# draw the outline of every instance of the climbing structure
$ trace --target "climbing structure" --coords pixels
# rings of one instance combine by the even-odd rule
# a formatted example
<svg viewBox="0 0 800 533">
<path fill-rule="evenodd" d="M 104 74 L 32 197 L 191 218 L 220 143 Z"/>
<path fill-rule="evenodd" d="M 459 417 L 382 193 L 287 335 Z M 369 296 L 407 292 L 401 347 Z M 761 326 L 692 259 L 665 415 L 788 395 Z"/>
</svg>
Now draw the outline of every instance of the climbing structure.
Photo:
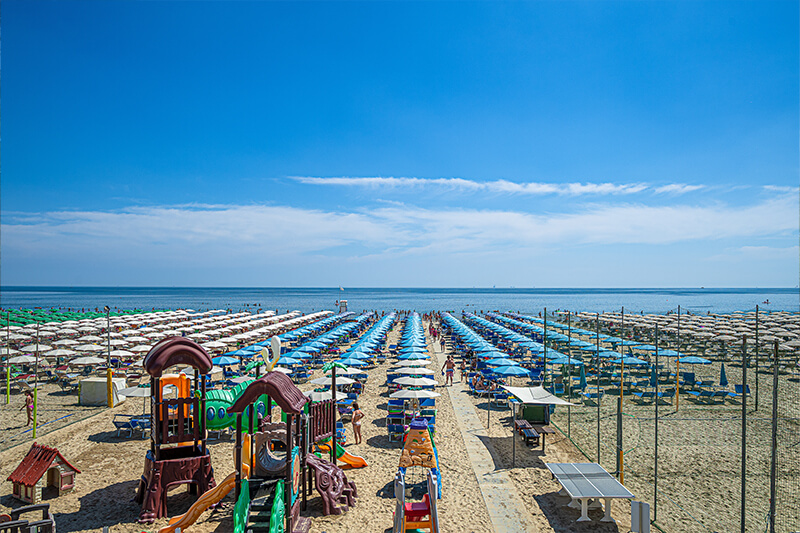
<svg viewBox="0 0 800 533">
<path fill-rule="evenodd" d="M 182 337 L 171 337 L 161 341 L 148 352 L 144 362 L 144 368 L 151 377 L 151 448 L 146 455 L 143 475 L 140 480 L 135 501 L 142 505 L 138 521 L 149 523 L 168 514 L 166 505 L 167 491 L 172 486 L 186 484 L 190 493 L 201 495 L 215 486 L 210 454 L 206 445 L 206 384 L 205 375 L 213 368 L 211 358 L 202 347 L 190 340 Z M 190 365 L 194 370 L 194 376 L 164 374 L 164 370 L 178 364 Z M 178 388 L 178 398 L 165 399 L 163 393 L 164 383 L 175 384 Z"/>
</svg>

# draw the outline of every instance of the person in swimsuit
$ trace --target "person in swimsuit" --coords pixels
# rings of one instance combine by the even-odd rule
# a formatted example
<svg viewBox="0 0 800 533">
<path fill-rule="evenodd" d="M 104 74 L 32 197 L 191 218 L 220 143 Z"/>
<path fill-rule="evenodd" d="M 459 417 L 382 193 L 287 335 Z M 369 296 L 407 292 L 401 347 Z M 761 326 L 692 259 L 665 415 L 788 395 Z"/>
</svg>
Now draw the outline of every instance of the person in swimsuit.
<svg viewBox="0 0 800 533">
<path fill-rule="evenodd" d="M 453 378 L 455 366 L 455 363 L 452 357 L 452 355 L 448 355 L 448 357 L 443 366 L 442 369 L 446 374 L 445 386 L 447 386 L 448 380 L 451 386 L 453 383 Z"/>
<path fill-rule="evenodd" d="M 25 401 L 23 407 L 19 410 L 27 409 L 26 414 L 27 412 L 27 422 L 26 427 L 30 425 L 33 420 L 34 398 L 33 393 L 29 391 L 26 391 L 25 396 Z"/>
<path fill-rule="evenodd" d="M 352 424 L 355 440 L 355 444 L 360 444 L 362 439 L 361 432 L 361 421 L 365 415 L 360 409 L 358 402 L 353 402 L 352 406 L 353 410 L 352 417 Z"/>
</svg>

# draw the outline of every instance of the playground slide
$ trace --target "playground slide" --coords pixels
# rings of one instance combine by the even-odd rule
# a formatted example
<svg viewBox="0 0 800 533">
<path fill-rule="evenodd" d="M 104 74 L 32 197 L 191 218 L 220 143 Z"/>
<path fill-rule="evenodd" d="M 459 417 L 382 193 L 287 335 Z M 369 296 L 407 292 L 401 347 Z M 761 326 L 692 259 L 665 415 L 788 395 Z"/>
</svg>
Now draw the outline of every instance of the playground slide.
<svg viewBox="0 0 800 533">
<path fill-rule="evenodd" d="M 350 466 L 353 468 L 359 468 L 369 466 L 362 457 L 352 455 L 346 451 L 337 442 L 337 459 Z M 330 440 L 320 443 L 317 446 L 323 451 L 330 451 Z"/>
<path fill-rule="evenodd" d="M 170 519 L 169 525 L 160 529 L 158 533 L 174 533 L 178 527 L 183 531 L 188 527 L 195 523 L 198 518 L 212 505 L 219 503 L 230 491 L 235 485 L 236 474 L 235 472 L 228 475 L 221 484 L 206 492 L 193 504 L 185 514 Z"/>
</svg>

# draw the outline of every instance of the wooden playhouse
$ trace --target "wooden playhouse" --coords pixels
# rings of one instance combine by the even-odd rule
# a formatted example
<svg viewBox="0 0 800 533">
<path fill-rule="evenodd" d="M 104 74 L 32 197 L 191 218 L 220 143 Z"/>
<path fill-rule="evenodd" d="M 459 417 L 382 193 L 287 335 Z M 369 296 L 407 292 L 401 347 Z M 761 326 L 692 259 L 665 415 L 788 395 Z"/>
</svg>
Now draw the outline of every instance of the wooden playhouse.
<svg viewBox="0 0 800 533">
<path fill-rule="evenodd" d="M 80 471 L 70 464 L 56 448 L 39 445 L 34 442 L 26 456 L 18 466 L 7 479 L 13 483 L 13 496 L 25 502 L 36 504 L 42 502 L 42 492 L 45 487 L 54 487 L 58 492 L 59 496 L 74 489 L 75 477 Z"/>
</svg>

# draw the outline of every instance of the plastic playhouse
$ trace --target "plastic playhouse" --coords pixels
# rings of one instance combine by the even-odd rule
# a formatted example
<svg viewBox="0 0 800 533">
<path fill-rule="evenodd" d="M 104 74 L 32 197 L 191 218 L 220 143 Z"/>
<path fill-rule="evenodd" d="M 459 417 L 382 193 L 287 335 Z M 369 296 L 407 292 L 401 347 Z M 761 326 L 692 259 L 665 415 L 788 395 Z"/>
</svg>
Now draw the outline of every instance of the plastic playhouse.
<svg viewBox="0 0 800 533">
<path fill-rule="evenodd" d="M 322 500 L 324 514 L 339 514 L 354 504 L 357 495 L 355 486 L 336 465 L 310 453 L 312 441 L 327 437 L 322 431 L 331 424 L 324 422 L 313 423 L 316 410 L 308 409 L 308 400 L 286 375 L 279 372 L 268 372 L 265 376 L 232 389 L 228 394 L 213 394 L 213 402 L 229 402 L 221 413 L 222 405 L 209 405 L 207 415 L 211 419 L 210 410 L 215 409 L 216 428 L 233 421 L 236 432 L 234 455 L 235 471 L 228 475 L 220 485 L 206 493 L 183 515 L 172 518 L 169 526 L 161 529 L 160 533 L 170 533 L 179 528 L 183 531 L 195 523 L 205 510 L 221 501 L 233 489 L 235 494 L 234 521 L 234 533 L 249 531 L 267 531 L 271 533 L 309 531 L 310 518 L 300 516 L 314 485 Z M 280 421 L 272 421 L 273 404 L 281 408 Z"/>
<path fill-rule="evenodd" d="M 171 337 L 161 341 L 149 351 L 144 361 L 144 368 L 151 377 L 151 448 L 146 455 L 143 475 L 140 480 L 135 501 L 142 505 L 139 517 L 140 522 L 152 523 L 156 519 L 167 515 L 167 491 L 173 486 L 186 484 L 190 493 L 201 495 L 215 486 L 211 457 L 207 447 L 206 416 L 206 376 L 212 368 L 211 358 L 203 348 L 191 340 L 181 337 Z M 164 374 L 164 370 L 177 364 L 187 364 L 194 368 L 194 377 L 183 374 Z M 163 389 L 168 385 L 175 385 L 178 390 L 177 398 L 164 398 Z"/>
<path fill-rule="evenodd" d="M 75 477 L 80 471 L 69 463 L 56 448 L 52 448 L 38 444 L 34 442 L 29 451 L 18 466 L 7 479 L 13 483 L 12 496 L 24 502 L 35 504 L 42 502 L 42 492 L 47 487 L 52 487 L 57 490 L 59 496 L 71 491 L 74 487 Z"/>
<path fill-rule="evenodd" d="M 405 436 L 404 448 L 402 452 L 398 471 L 395 477 L 394 485 L 396 504 L 394 516 L 393 533 L 404 533 L 410 530 L 426 529 L 432 533 L 438 533 L 439 529 L 438 513 L 436 506 L 436 500 L 441 498 L 441 477 L 438 461 L 438 455 L 430 428 L 424 419 L 413 419 Z M 406 478 L 407 468 L 415 466 L 426 468 L 427 493 L 423 497 L 422 502 L 406 502 Z"/>
</svg>

